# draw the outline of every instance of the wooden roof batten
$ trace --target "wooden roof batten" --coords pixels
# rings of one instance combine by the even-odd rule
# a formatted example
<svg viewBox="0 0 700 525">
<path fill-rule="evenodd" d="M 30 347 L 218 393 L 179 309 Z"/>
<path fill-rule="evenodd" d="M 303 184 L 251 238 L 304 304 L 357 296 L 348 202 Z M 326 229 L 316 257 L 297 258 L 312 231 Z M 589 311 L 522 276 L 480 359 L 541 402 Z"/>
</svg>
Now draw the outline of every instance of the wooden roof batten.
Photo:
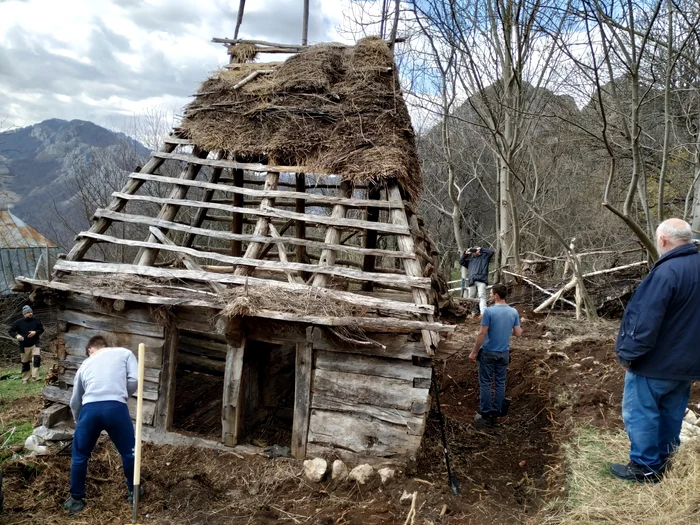
<svg viewBox="0 0 700 525">
<path fill-rule="evenodd" d="M 230 151 L 202 144 L 185 129 L 177 128 L 139 171 L 131 174 L 121 191 L 113 193 L 110 205 L 95 212 L 92 228 L 79 234 L 70 253 L 56 264 L 57 279 L 50 282 L 25 278 L 20 281 L 28 287 L 155 305 L 184 305 L 222 310 L 231 299 L 230 292 L 262 288 L 329 300 L 353 309 L 353 315 L 297 310 L 286 305 L 260 307 L 244 315 L 332 327 L 352 327 L 375 332 L 420 332 L 427 354 L 433 355 L 440 339 L 439 333 L 453 329 L 436 321 L 433 257 L 436 249 L 422 228 L 399 179 L 366 179 L 356 185 L 341 173 L 339 185 L 326 184 L 316 189 L 309 175 L 335 178 L 335 174 L 318 166 L 278 164 L 270 161 L 252 162 Z M 85 259 L 95 243 L 120 246 L 138 250 L 132 262 L 96 262 Z M 118 292 L 94 284 L 100 275 L 153 280 L 151 284 L 136 293 L 128 286 Z M 284 49 L 293 54 L 307 48 L 257 41 L 214 39 L 226 45 L 254 45 L 258 49 Z M 131 225 L 147 232 L 147 238 L 123 238 L 109 229 L 116 224 Z M 374 288 L 410 290 L 411 301 L 368 295 Z M 165 164 L 180 164 L 179 176 L 165 176 L 161 167 Z M 146 204 L 159 204 L 160 210 L 154 217 L 138 209 Z M 159 197 L 141 191 L 144 185 L 164 187 Z M 163 280 L 178 281 L 177 294 Z M 221 265 L 216 272 L 208 271 L 212 260 Z M 231 228 L 221 229 L 222 221 L 230 220 Z M 262 189 L 256 177 L 265 176 Z M 245 85 L 250 86 L 260 78 L 252 78 Z M 231 89 L 240 90 L 239 80 Z M 294 176 L 295 182 L 283 182 Z M 293 206 L 294 211 L 279 208 Z"/>
</svg>

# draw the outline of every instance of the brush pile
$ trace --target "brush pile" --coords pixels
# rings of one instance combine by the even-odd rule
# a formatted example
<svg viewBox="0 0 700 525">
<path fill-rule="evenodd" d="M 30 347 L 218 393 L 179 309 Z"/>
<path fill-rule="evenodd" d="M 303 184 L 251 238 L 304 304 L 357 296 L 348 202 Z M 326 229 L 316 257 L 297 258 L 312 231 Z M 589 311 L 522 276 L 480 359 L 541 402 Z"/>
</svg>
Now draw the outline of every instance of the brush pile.
<svg viewBox="0 0 700 525">
<path fill-rule="evenodd" d="M 396 178 L 413 200 L 419 199 L 422 185 L 411 121 L 401 93 L 391 51 L 386 43 L 378 38 L 365 38 L 352 47 L 335 44 L 321 44 L 307 48 L 278 66 L 263 64 L 237 64 L 231 69 L 219 71 L 203 83 L 194 101 L 186 108 L 182 128 L 195 143 L 206 150 L 225 150 L 238 160 L 292 166 L 307 166 L 310 172 L 341 175 L 345 180 L 367 183 Z M 244 82 L 256 70 L 254 79 Z"/>
</svg>

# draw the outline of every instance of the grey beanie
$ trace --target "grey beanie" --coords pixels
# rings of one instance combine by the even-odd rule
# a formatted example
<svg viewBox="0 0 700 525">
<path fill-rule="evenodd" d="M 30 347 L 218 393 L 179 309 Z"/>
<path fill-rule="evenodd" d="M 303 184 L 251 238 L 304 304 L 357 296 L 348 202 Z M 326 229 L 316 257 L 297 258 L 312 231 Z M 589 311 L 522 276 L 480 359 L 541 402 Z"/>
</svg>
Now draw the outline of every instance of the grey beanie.
<svg viewBox="0 0 700 525">
<path fill-rule="evenodd" d="M 33 312 L 32 308 L 28 305 L 25 305 L 22 309 L 22 311 L 23 315 L 29 313 Z"/>
</svg>

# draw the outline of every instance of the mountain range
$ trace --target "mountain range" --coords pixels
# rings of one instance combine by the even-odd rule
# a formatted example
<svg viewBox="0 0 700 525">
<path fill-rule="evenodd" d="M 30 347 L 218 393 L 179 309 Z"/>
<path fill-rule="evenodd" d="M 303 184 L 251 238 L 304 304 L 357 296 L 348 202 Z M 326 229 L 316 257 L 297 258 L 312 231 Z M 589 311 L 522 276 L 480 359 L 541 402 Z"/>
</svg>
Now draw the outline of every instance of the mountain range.
<svg viewBox="0 0 700 525">
<path fill-rule="evenodd" d="M 86 214 L 75 201 L 85 177 L 91 177 L 98 183 L 99 173 L 89 174 L 95 165 L 94 158 L 104 158 L 104 154 L 126 148 L 133 153 L 135 158 L 148 156 L 148 150 L 138 142 L 122 133 L 115 132 L 87 121 L 50 119 L 31 126 L 0 132 L 0 208 L 11 208 L 13 213 L 49 237 L 66 237 L 53 239 L 60 244 L 72 243 L 68 232 L 55 229 L 56 215 L 74 224 L 77 218 L 69 216 L 77 213 Z M 125 174 L 133 168 L 135 166 L 124 166 Z M 84 179 L 76 180 L 79 171 Z"/>
</svg>

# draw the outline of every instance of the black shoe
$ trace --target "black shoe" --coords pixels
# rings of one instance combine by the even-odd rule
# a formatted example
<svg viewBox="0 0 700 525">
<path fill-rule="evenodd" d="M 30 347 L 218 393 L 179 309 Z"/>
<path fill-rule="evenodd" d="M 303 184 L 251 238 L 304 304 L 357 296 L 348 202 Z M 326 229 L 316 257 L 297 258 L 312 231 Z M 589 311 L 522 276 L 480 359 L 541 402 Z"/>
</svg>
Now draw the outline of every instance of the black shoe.
<svg viewBox="0 0 700 525">
<path fill-rule="evenodd" d="M 133 501 L 134 497 L 133 490 L 129 491 L 128 489 L 127 494 L 127 500 L 130 505 L 133 505 Z M 145 495 L 145 489 L 141 486 L 139 486 L 139 502 Z"/>
<path fill-rule="evenodd" d="M 610 472 L 617 478 L 630 481 L 656 483 L 660 481 L 660 474 L 648 468 L 631 461 L 627 465 L 619 464 L 610 464 Z"/>
<path fill-rule="evenodd" d="M 499 413 L 499 417 L 505 417 L 508 415 L 509 409 L 511 403 L 511 399 L 507 398 L 506 397 L 503 401 L 500 414 Z"/>
<path fill-rule="evenodd" d="M 494 415 L 490 415 L 488 419 L 488 425 L 491 427 L 497 427 L 498 425 L 498 417 Z"/>
<path fill-rule="evenodd" d="M 475 428 L 478 430 L 483 430 L 489 423 L 490 418 L 487 416 L 485 417 L 478 413 L 475 417 Z"/>
<path fill-rule="evenodd" d="M 63 508 L 71 514 L 76 514 L 82 511 L 85 507 L 85 499 L 74 499 L 72 496 L 64 503 Z"/>
</svg>

